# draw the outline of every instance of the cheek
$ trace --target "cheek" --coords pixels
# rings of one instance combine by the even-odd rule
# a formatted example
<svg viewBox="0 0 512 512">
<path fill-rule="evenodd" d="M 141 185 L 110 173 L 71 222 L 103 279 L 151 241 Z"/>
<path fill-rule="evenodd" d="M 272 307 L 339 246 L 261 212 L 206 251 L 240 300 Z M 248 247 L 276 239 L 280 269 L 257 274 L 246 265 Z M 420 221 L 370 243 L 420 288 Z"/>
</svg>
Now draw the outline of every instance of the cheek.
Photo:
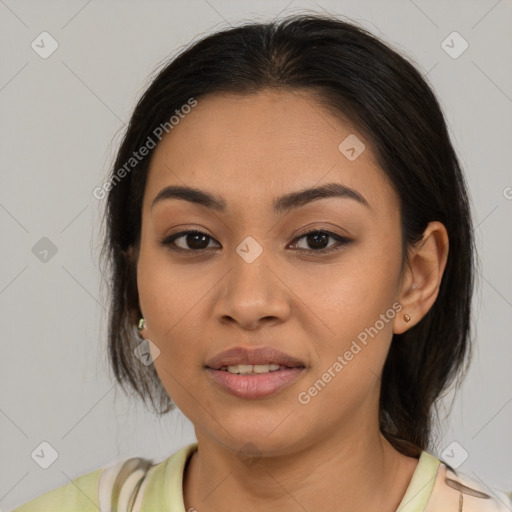
<svg viewBox="0 0 512 512">
<path fill-rule="evenodd" d="M 147 323 L 148 336 L 159 348 L 163 356 L 171 347 L 170 340 L 175 339 L 180 329 L 180 323 L 186 315 L 193 292 L 190 288 L 180 284 L 179 272 L 172 272 L 159 251 L 142 245 L 137 266 L 137 282 L 140 306 Z"/>
<path fill-rule="evenodd" d="M 328 413 L 318 413 L 334 417 L 350 417 L 356 414 L 356 410 L 371 397 L 375 400 L 380 384 L 380 377 L 389 349 L 392 337 L 393 320 L 397 313 L 393 308 L 392 295 L 384 288 L 377 293 L 374 287 L 370 293 L 364 293 L 360 279 L 355 281 L 354 288 L 348 285 L 340 285 L 340 290 L 353 292 L 346 300 L 338 301 L 336 307 L 332 309 L 332 303 L 326 303 L 323 317 L 334 334 L 318 339 L 315 347 L 316 359 L 309 377 L 300 391 L 304 393 L 302 397 L 310 400 L 319 411 L 332 411 Z"/>
<path fill-rule="evenodd" d="M 167 392 L 180 408 L 187 410 L 190 397 L 185 390 L 193 389 L 198 385 L 204 359 L 201 355 L 204 345 L 208 343 L 208 332 L 205 333 L 208 293 L 216 281 L 209 272 L 199 273 L 193 265 L 179 265 L 170 263 L 169 255 L 159 247 L 142 243 L 138 261 L 137 274 L 140 306 L 148 325 L 147 336 L 158 348 L 160 353 L 153 364 Z"/>
<path fill-rule="evenodd" d="M 384 252 L 365 247 L 354 252 L 339 265 L 333 265 L 329 270 L 324 268 L 309 272 L 297 282 L 302 297 L 307 297 L 306 301 L 313 311 L 323 318 L 332 331 L 354 333 L 353 329 L 363 329 L 374 323 L 384 313 L 390 308 L 395 300 L 399 278 L 400 263 L 399 256 L 393 251 Z"/>
<path fill-rule="evenodd" d="M 142 243 L 137 268 L 137 282 L 140 305 L 153 335 L 161 335 L 167 332 L 171 334 L 177 324 L 188 312 L 204 293 L 204 288 L 197 277 L 197 272 L 195 277 L 183 266 L 170 264 L 169 255 L 161 248 L 149 241 Z"/>
<path fill-rule="evenodd" d="M 187 320 L 193 312 L 192 306 L 188 304 L 195 298 L 197 302 L 197 295 L 186 286 L 181 286 L 176 272 L 170 273 L 169 267 L 162 262 L 157 252 L 141 249 L 137 271 L 139 298 L 141 309 L 147 322 L 147 337 L 158 347 L 159 355 L 154 361 L 156 371 L 166 392 L 182 411 L 187 410 L 188 402 L 186 390 L 194 383 L 193 379 L 197 378 L 197 360 L 193 357 L 197 350 L 194 342 L 194 337 L 190 330 Z"/>
<path fill-rule="evenodd" d="M 333 380 L 341 386 L 348 386 L 353 389 L 361 386 L 357 384 L 366 381 L 362 388 L 369 386 L 380 373 L 388 352 L 393 330 L 393 323 L 400 305 L 396 300 L 401 260 L 397 246 L 387 246 L 385 251 L 377 250 L 382 244 L 375 243 L 373 247 L 362 248 L 340 266 L 333 266 L 325 285 L 317 288 L 315 294 L 310 294 L 308 303 L 327 328 L 321 328 L 325 334 L 320 337 L 316 336 L 315 350 L 318 362 L 314 377 L 319 378 L 330 369 L 338 378 Z M 304 292 L 319 276 L 310 275 L 304 285 Z M 338 363 L 344 367 L 341 371 Z"/>
</svg>

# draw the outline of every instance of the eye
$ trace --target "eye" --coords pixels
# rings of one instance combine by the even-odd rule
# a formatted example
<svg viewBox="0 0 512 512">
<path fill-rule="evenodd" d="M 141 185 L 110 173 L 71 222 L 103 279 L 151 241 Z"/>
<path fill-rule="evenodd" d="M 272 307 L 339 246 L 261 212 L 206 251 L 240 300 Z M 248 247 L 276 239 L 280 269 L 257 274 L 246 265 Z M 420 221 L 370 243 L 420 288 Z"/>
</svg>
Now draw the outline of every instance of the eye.
<svg viewBox="0 0 512 512">
<path fill-rule="evenodd" d="M 351 242 L 351 240 L 331 232 L 319 229 L 310 231 L 296 238 L 294 242 L 305 239 L 305 243 L 310 247 L 299 247 L 299 250 L 313 252 L 326 253 L 340 249 L 340 247 Z M 328 246 L 328 240 L 332 238 L 335 242 Z"/>
<path fill-rule="evenodd" d="M 192 230 L 188 231 L 184 231 L 167 237 L 161 241 L 162 245 L 170 246 L 171 249 L 178 251 L 186 251 L 184 252 L 198 251 L 211 248 L 209 245 L 209 241 L 213 241 L 214 239 L 205 233 L 198 230 Z M 176 243 L 179 239 L 180 243 Z"/>
<path fill-rule="evenodd" d="M 290 245 L 295 246 L 297 242 L 303 239 L 309 247 L 298 247 L 299 251 L 326 253 L 337 250 L 342 246 L 351 242 L 351 240 L 331 232 L 318 229 L 305 233 L 294 240 Z M 161 242 L 162 245 L 169 246 L 172 250 L 180 252 L 199 252 L 203 250 L 213 248 L 209 243 L 213 241 L 218 244 L 217 247 L 221 245 L 210 236 L 203 232 L 198 230 L 190 230 L 188 231 L 183 231 L 165 238 Z M 335 240 L 333 244 L 328 244 L 329 239 Z"/>
</svg>

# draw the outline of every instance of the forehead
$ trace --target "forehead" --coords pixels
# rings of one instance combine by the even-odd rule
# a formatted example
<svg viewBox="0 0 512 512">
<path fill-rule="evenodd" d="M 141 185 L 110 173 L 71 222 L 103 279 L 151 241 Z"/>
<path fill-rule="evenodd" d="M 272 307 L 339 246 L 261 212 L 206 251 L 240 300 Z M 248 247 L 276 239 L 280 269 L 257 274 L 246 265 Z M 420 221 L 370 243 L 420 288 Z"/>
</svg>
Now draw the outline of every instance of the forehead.
<svg viewBox="0 0 512 512">
<path fill-rule="evenodd" d="M 301 91 L 288 91 L 266 90 L 251 95 L 213 94 L 200 98 L 196 107 L 179 121 L 157 147 L 152 158 L 146 188 L 146 198 L 154 198 L 161 188 L 171 184 L 193 186 L 222 192 L 222 196 L 268 203 L 278 194 L 327 182 L 337 182 L 357 190 L 371 203 L 375 201 L 394 201 L 393 192 L 388 185 L 383 173 L 378 167 L 368 141 L 351 123 L 328 111 L 312 94 Z M 355 147 L 357 158 L 348 159 L 346 150 Z"/>
</svg>

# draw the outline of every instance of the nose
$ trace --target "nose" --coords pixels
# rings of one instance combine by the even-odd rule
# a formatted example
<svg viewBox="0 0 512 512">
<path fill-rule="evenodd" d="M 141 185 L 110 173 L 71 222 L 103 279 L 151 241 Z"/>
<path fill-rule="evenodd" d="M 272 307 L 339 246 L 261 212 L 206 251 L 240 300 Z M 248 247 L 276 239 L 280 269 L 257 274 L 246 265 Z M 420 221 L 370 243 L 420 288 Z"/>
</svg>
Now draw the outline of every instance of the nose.
<svg viewBox="0 0 512 512">
<path fill-rule="evenodd" d="M 255 260 L 245 259 L 236 252 L 230 259 L 229 264 L 231 269 L 226 275 L 214 308 L 214 313 L 220 322 L 235 324 L 246 330 L 256 330 L 264 324 L 279 323 L 286 321 L 290 317 L 291 307 L 291 292 L 284 282 L 276 264 L 272 264 L 271 258 L 267 251 L 263 251 Z"/>
</svg>

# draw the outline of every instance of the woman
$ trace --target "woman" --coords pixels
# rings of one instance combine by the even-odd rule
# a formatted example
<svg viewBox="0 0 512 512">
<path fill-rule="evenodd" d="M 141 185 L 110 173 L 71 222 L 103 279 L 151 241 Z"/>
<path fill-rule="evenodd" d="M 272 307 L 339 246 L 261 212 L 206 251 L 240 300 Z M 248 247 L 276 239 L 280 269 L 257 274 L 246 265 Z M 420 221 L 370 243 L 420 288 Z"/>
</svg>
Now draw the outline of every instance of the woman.
<svg viewBox="0 0 512 512">
<path fill-rule="evenodd" d="M 468 365 L 474 246 L 466 186 L 437 100 L 419 73 L 408 61 L 366 31 L 350 23 L 322 16 L 295 16 L 276 23 L 247 25 L 213 34 L 182 52 L 159 73 L 137 104 L 108 181 L 94 192 L 99 197 L 108 193 L 106 255 L 111 266 L 110 355 L 116 378 L 163 414 L 178 406 L 194 425 L 197 441 L 157 464 L 136 457 L 86 475 L 16 509 L 20 512 L 36 510 L 114 510 L 171 511 L 257 510 L 388 511 L 509 510 L 508 497 L 490 493 L 429 453 L 434 404 Z"/>
</svg>

